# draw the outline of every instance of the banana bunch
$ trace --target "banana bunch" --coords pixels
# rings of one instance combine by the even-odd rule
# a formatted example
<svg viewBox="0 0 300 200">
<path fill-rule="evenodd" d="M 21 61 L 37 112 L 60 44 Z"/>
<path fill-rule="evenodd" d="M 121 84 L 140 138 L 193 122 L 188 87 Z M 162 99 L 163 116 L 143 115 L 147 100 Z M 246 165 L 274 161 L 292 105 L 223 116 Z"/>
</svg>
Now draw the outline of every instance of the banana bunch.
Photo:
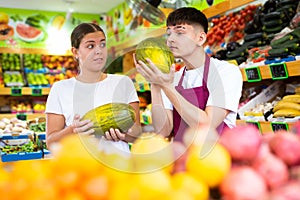
<svg viewBox="0 0 300 200">
<path fill-rule="evenodd" d="M 297 93 L 293 95 L 287 95 L 285 96 L 274 106 L 273 111 L 274 114 L 273 117 L 286 117 L 291 118 L 295 117 L 300 116 L 300 94 L 297 94 Z"/>
</svg>

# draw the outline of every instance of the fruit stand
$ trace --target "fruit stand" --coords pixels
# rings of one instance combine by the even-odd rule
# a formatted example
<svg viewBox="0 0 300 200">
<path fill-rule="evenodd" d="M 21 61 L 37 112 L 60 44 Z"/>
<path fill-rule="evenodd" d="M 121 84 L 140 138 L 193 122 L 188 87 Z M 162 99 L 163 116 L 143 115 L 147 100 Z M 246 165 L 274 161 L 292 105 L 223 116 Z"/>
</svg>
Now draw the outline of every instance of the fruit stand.
<svg viewBox="0 0 300 200">
<path fill-rule="evenodd" d="M 74 135 L 66 137 L 58 144 L 48 149 L 45 143 L 45 119 L 40 102 L 45 101 L 53 82 L 76 75 L 74 61 L 70 55 L 50 55 L 46 50 L 28 49 L 17 49 L 9 50 L 0 46 L 1 70 L 6 71 L 20 71 L 20 74 L 9 74 L 0 87 L 0 95 L 1 103 L 7 103 L 8 99 L 38 99 L 36 108 L 25 105 L 11 105 L 17 112 L 0 114 L 0 146 L 1 150 L 0 175 L 0 199 L 8 200 L 19 199 L 48 199 L 85 200 L 104 199 L 113 200 L 126 199 L 130 200 L 175 199 L 227 200 L 260 199 L 291 199 L 300 197 L 300 130 L 299 115 L 294 116 L 291 109 L 276 117 L 274 108 L 281 110 L 275 102 L 288 99 L 280 108 L 286 108 L 292 103 L 297 110 L 299 105 L 299 55 L 288 56 L 278 60 L 268 59 L 261 60 L 266 54 L 265 49 L 260 49 L 255 45 L 250 48 L 247 42 L 247 51 L 233 50 L 226 55 L 228 60 L 238 65 L 240 61 L 236 56 L 243 57 L 245 53 L 254 53 L 249 56 L 251 60 L 239 66 L 244 79 L 244 93 L 249 92 L 241 102 L 237 127 L 226 131 L 220 136 L 208 127 L 201 126 L 188 129 L 181 144 L 161 137 L 150 131 L 146 132 L 132 144 L 130 154 L 113 147 L 99 148 L 97 140 L 89 137 Z M 203 11 L 210 19 L 210 34 L 217 33 L 215 38 L 209 42 L 207 51 L 216 57 L 220 55 L 215 53 L 220 50 L 228 33 L 232 42 L 245 39 L 250 42 L 253 37 L 266 37 L 256 33 L 248 34 L 241 31 L 256 17 L 253 12 L 258 5 L 245 6 L 242 10 L 230 12 L 231 10 L 255 1 L 248 0 L 236 1 L 231 0 L 223 2 Z M 151 125 L 151 102 L 147 102 L 150 85 L 137 75 L 132 78 L 140 97 L 145 112 L 141 113 L 143 125 Z M 116 57 L 136 49 L 137 44 L 147 36 L 161 36 L 165 30 L 156 28 L 154 31 L 132 38 L 112 48 Z M 43 78 L 29 75 L 32 71 L 44 74 Z M 279 67 L 284 70 L 278 74 L 273 71 Z M 280 0 L 288 4 L 294 0 Z M 229 29 L 234 31 L 225 32 L 225 26 Z M 241 16 L 248 17 L 246 22 Z M 226 19 L 233 23 L 225 23 Z M 255 40 L 255 44 L 262 44 Z M 28 108 L 30 112 L 24 112 Z"/>
</svg>

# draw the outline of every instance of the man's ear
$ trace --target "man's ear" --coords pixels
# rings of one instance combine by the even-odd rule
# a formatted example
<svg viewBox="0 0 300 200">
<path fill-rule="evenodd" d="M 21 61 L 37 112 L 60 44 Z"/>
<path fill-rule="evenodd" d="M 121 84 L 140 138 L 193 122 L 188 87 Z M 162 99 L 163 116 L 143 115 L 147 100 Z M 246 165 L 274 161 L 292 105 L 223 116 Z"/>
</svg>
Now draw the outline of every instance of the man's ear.
<svg viewBox="0 0 300 200">
<path fill-rule="evenodd" d="M 202 46 L 206 41 L 206 37 L 207 39 L 206 35 L 207 36 L 205 32 L 204 33 L 203 31 L 199 33 L 198 38 L 197 46 Z"/>
</svg>

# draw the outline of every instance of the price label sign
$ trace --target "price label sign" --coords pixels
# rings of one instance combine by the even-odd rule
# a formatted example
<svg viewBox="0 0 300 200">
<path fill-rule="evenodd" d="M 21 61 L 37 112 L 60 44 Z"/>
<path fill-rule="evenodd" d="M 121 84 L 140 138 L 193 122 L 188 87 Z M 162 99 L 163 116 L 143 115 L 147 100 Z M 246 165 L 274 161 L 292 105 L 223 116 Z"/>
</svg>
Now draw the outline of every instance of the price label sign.
<svg viewBox="0 0 300 200">
<path fill-rule="evenodd" d="M 255 121 L 246 121 L 246 123 L 253 126 L 259 130 L 260 131 L 261 131 L 261 127 L 259 122 Z"/>
<path fill-rule="evenodd" d="M 269 67 L 271 74 L 273 80 L 284 79 L 288 78 L 288 72 L 286 67 L 286 63 L 278 63 L 274 64 L 270 64 Z"/>
<path fill-rule="evenodd" d="M 249 82 L 256 82 L 261 81 L 262 77 L 261 79 L 261 74 L 259 68 L 257 67 L 252 67 L 248 68 L 245 68 L 245 71 L 248 83 Z"/>
<path fill-rule="evenodd" d="M 22 96 L 22 88 L 18 87 L 12 87 L 11 90 L 11 96 Z"/>
<path fill-rule="evenodd" d="M 274 132 L 280 130 L 286 130 L 287 132 L 288 128 L 288 124 L 284 122 L 271 122 L 271 127 L 273 131 Z"/>
<path fill-rule="evenodd" d="M 32 88 L 32 96 L 42 96 L 42 88 Z"/>
<path fill-rule="evenodd" d="M 16 115 L 16 118 L 20 120 L 25 121 L 27 120 L 27 114 L 21 113 L 20 113 Z"/>
</svg>

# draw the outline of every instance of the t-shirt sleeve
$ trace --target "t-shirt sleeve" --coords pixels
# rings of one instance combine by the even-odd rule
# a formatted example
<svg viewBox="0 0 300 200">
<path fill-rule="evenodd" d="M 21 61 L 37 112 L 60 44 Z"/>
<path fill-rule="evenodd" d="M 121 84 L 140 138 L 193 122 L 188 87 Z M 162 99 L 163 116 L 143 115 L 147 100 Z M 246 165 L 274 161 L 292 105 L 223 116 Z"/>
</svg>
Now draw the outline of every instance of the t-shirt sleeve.
<svg viewBox="0 0 300 200">
<path fill-rule="evenodd" d="M 61 104 L 59 98 L 59 85 L 56 83 L 54 83 L 50 90 L 49 94 L 47 98 L 45 113 L 63 114 Z"/>
<path fill-rule="evenodd" d="M 208 85 L 210 94 L 208 99 L 207 106 L 215 106 L 223 108 L 235 112 L 237 112 L 239 102 L 242 92 L 242 86 L 243 82 L 242 75 L 239 68 L 232 64 L 222 61 L 217 64 L 222 66 L 214 66 L 210 69 L 215 68 L 216 69 L 212 70 L 213 74 L 210 74 L 209 79 L 210 79 Z M 216 68 L 219 67 L 219 69 Z"/>
<path fill-rule="evenodd" d="M 163 104 L 165 109 L 173 110 L 173 106 L 171 102 L 164 92 L 162 91 L 161 90 L 162 100 Z"/>
</svg>

